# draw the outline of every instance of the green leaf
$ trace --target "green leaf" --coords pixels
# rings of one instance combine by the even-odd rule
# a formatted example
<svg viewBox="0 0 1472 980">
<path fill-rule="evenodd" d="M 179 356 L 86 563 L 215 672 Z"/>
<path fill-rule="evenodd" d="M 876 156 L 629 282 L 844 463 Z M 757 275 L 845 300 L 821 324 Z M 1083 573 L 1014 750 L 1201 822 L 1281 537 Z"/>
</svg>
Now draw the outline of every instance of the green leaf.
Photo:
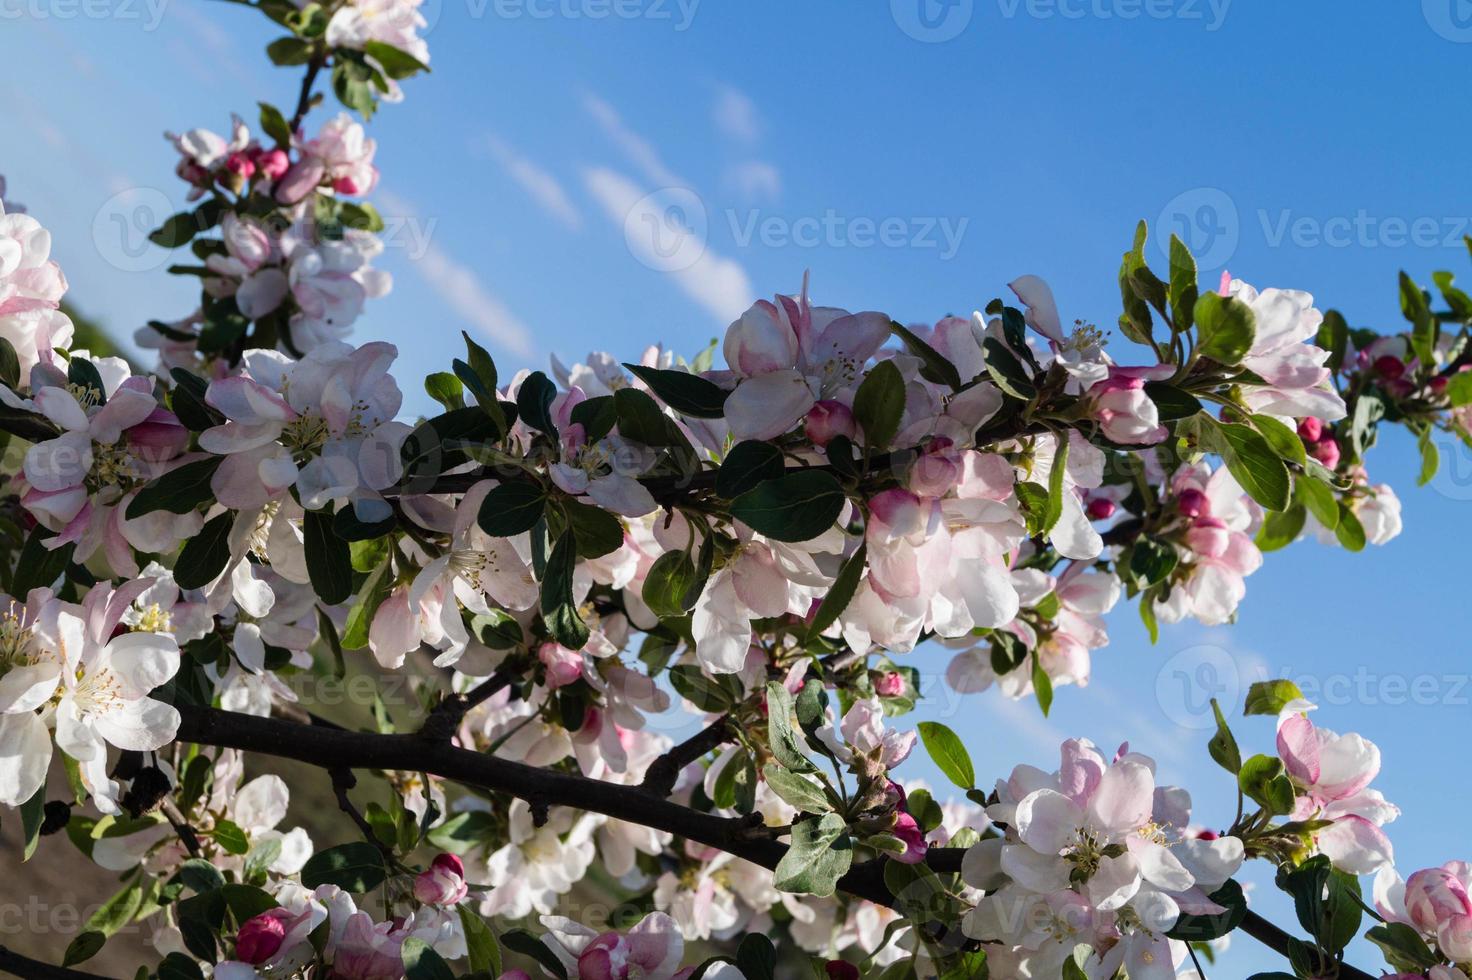
<svg viewBox="0 0 1472 980">
<path fill-rule="evenodd" d="M 795 773 L 808 773 L 817 771 L 816 765 L 807 757 L 796 731 L 792 726 L 793 702 L 792 695 L 780 681 L 769 681 L 766 687 L 768 718 L 769 748 L 778 764 Z"/>
<path fill-rule="evenodd" d="M 20 365 L 18 355 L 13 345 L 6 338 L 0 338 L 0 380 L 13 389 L 20 385 Z"/>
<path fill-rule="evenodd" d="M 55 548 L 49 547 L 47 543 L 54 537 L 39 525 L 31 531 L 16 563 L 11 591 L 14 596 L 23 600 L 32 589 L 52 586 L 65 571 L 75 550 L 75 544 L 70 542 Z"/>
<path fill-rule="evenodd" d="M 420 72 L 430 72 L 429 67 L 407 52 L 385 42 L 374 40 L 370 40 L 364 43 L 364 52 L 381 66 L 384 73 L 391 79 L 402 80 Z"/>
<path fill-rule="evenodd" d="M 1380 947 L 1389 963 L 1396 969 L 1409 972 L 1420 973 L 1439 963 L 1440 959 L 1428 946 L 1426 942 L 1413 927 L 1404 923 L 1392 922 L 1375 926 L 1366 932 L 1365 937 Z"/>
<path fill-rule="evenodd" d="M 424 386 L 427 394 L 441 405 L 448 411 L 465 407 L 463 398 L 464 384 L 455 374 L 447 372 L 435 372 L 426 376 Z"/>
<path fill-rule="evenodd" d="M 600 558 L 617 550 L 623 545 L 625 530 L 618 517 L 596 505 L 582 502 L 578 499 L 569 497 L 561 499 L 561 507 L 568 525 L 574 533 L 579 557 L 590 560 Z"/>
<path fill-rule="evenodd" d="M 616 402 L 612 396 L 598 396 L 584 400 L 573 407 L 570 413 L 571 422 L 583 426 L 586 438 L 589 443 L 596 442 L 606 437 L 617 422 Z"/>
<path fill-rule="evenodd" d="M 1294 790 L 1285 773 L 1282 761 L 1277 758 L 1259 754 L 1251 757 L 1245 761 L 1239 775 L 1239 786 L 1246 796 L 1263 807 L 1272 815 L 1286 815 L 1292 811 L 1294 804 Z"/>
<path fill-rule="evenodd" d="M 1250 687 L 1244 703 L 1244 715 L 1278 715 L 1291 701 L 1300 700 L 1305 697 L 1297 684 L 1285 679 L 1279 679 L 1252 683 Z"/>
<path fill-rule="evenodd" d="M 817 469 L 801 469 L 762 483 L 735 498 L 731 504 L 731 515 L 773 540 L 788 542 L 803 542 L 818 537 L 832 527 L 842 512 L 847 499 L 841 486 L 832 475 Z"/>
<path fill-rule="evenodd" d="M 1208 751 L 1212 759 L 1233 775 L 1237 776 L 1243 767 L 1239 748 L 1216 699 L 1212 698 L 1211 704 L 1216 723 L 1216 731 L 1208 742 Z"/>
<path fill-rule="evenodd" d="M 1051 679 L 1042 665 L 1039 657 L 1035 655 L 1033 659 L 1032 679 L 1035 695 L 1042 713 L 1046 717 L 1049 713 L 1053 699 L 1053 689 Z"/>
<path fill-rule="evenodd" d="M 310 43 L 304 39 L 296 37 L 282 37 L 267 45 L 266 53 L 275 66 L 292 66 L 303 65 L 311 61 L 312 51 Z"/>
<path fill-rule="evenodd" d="M 540 939 L 523 929 L 513 929 L 502 934 L 501 942 L 507 949 L 536 960 L 541 967 L 551 975 L 562 980 L 568 980 L 568 973 L 566 968 L 558 958 Z"/>
<path fill-rule="evenodd" d="M 344 602 L 352 595 L 353 575 L 349 543 L 334 532 L 332 511 L 325 509 L 305 511 L 302 529 L 305 558 L 311 584 L 318 597 L 326 604 L 333 605 Z"/>
<path fill-rule="evenodd" d="M 862 430 L 866 447 L 872 450 L 883 450 L 889 447 L 898 432 L 905 406 L 906 393 L 904 380 L 892 359 L 879 362 L 868 372 L 855 394 L 852 408 L 855 419 Z"/>
<path fill-rule="evenodd" d="M 193 433 L 224 423 L 224 416 L 204 401 L 208 388 L 204 380 L 180 368 L 174 368 L 170 372 L 175 384 L 170 397 L 170 406 L 183 424 Z"/>
<path fill-rule="evenodd" d="M 1200 295 L 1195 304 L 1194 316 L 1198 332 L 1197 354 L 1229 366 L 1238 364 L 1252 347 L 1256 335 L 1255 316 L 1251 308 L 1242 301 L 1213 292 L 1208 292 Z"/>
<path fill-rule="evenodd" d="M 613 395 L 620 435 L 635 442 L 655 448 L 678 445 L 684 440 L 678 429 L 655 400 L 643 391 L 633 388 L 624 388 L 616 391 Z"/>
<path fill-rule="evenodd" d="M 802 818 L 792 825 L 791 844 L 775 869 L 775 886 L 782 891 L 826 897 L 834 894 L 838 879 L 849 870 L 852 860 L 852 845 L 844 819 L 835 813 Z"/>
<path fill-rule="evenodd" d="M 235 517 L 233 512 L 227 511 L 208 521 L 197 535 L 187 540 L 174 567 L 174 579 L 181 589 L 193 589 L 202 588 L 215 580 L 224 570 L 230 559 L 229 539 Z"/>
<path fill-rule="evenodd" d="M 221 872 L 208 861 L 198 858 L 194 858 L 184 861 L 177 874 L 185 886 L 198 893 L 205 893 L 213 891 L 224 885 L 225 881 Z"/>
<path fill-rule="evenodd" d="M 654 562 L 646 575 L 641 594 L 645 602 L 655 614 L 663 618 L 683 616 L 692 609 L 700 592 L 694 589 L 697 581 L 697 567 L 687 551 L 675 550 L 663 553 Z"/>
<path fill-rule="evenodd" d="M 290 147 L 292 140 L 292 135 L 289 124 L 281 111 L 272 104 L 265 102 L 259 102 L 259 117 L 261 130 L 281 147 Z"/>
<path fill-rule="evenodd" d="M 39 842 L 40 829 L 44 819 L 45 798 L 45 787 L 43 784 L 20 808 L 22 827 L 22 862 L 28 861 L 34 854 Z"/>
<path fill-rule="evenodd" d="M 1247 912 L 1247 902 L 1239 884 L 1230 879 L 1207 897 L 1227 910 L 1226 914 L 1196 915 L 1182 914 L 1167 934 L 1168 938 L 1188 942 L 1206 942 L 1228 934 L 1239 927 Z"/>
<path fill-rule="evenodd" d="M 199 965 L 185 953 L 175 951 L 168 954 L 161 963 L 157 971 L 157 980 L 203 980 L 203 974 Z"/>
<path fill-rule="evenodd" d="M 1349 330 L 1343 315 L 1336 310 L 1329 310 L 1324 313 L 1324 318 L 1320 326 L 1316 340 L 1316 345 L 1330 353 L 1325 365 L 1336 374 L 1342 365 L 1348 347 Z"/>
<path fill-rule="evenodd" d="M 1288 469 L 1266 438 L 1247 425 L 1235 423 L 1220 423 L 1212 420 L 1208 431 L 1214 434 L 1213 447 L 1222 457 L 1232 475 L 1247 494 L 1268 510 L 1281 511 L 1287 508 L 1291 497 L 1292 482 Z"/>
<path fill-rule="evenodd" d="M 867 554 L 867 542 L 860 544 L 859 548 L 843 562 L 834 581 L 824 596 L 808 628 L 808 637 L 815 638 L 835 622 L 852 601 L 866 566 Z"/>
<path fill-rule="evenodd" d="M 81 933 L 69 943 L 65 951 L 62 962 L 62 967 L 69 967 L 88 960 L 101 950 L 107 938 L 102 932 L 89 930 Z"/>
<path fill-rule="evenodd" d="M 570 650 L 581 650 L 590 637 L 590 630 L 581 618 L 573 599 L 573 578 L 576 565 L 576 540 L 572 529 L 567 529 L 559 536 L 548 558 L 541 588 L 540 609 L 548 630 L 557 642 Z"/>
<path fill-rule="evenodd" d="M 1195 396 L 1184 390 L 1161 381 L 1148 381 L 1145 385 L 1145 393 L 1155 405 L 1161 422 L 1173 421 L 1193 416 L 1202 410 L 1202 404 Z"/>
<path fill-rule="evenodd" d="M 458 855 L 466 852 L 484 841 L 496 831 L 495 818 L 488 811 L 466 811 L 449 817 L 442 823 L 430 830 L 428 840 L 436 847 Z"/>
<path fill-rule="evenodd" d="M 509 538 L 530 531 L 545 512 L 546 496 L 545 490 L 538 484 L 530 481 L 516 480 L 501 483 L 486 494 L 478 511 L 477 522 L 484 532 L 493 537 Z"/>
<path fill-rule="evenodd" d="M 189 243 L 199 229 L 194 213 L 185 211 L 177 213 L 167 218 L 161 226 L 148 235 L 149 240 L 157 246 L 168 249 L 177 248 Z"/>
<path fill-rule="evenodd" d="M 1413 326 L 1410 341 L 1412 349 L 1423 366 L 1435 363 L 1435 347 L 1438 331 L 1437 322 L 1429 306 L 1425 292 L 1403 270 L 1399 276 L 1402 313 Z"/>
<path fill-rule="evenodd" d="M 891 332 L 899 338 L 909 353 L 922 361 L 920 372 L 921 376 L 932 383 L 944 385 L 955 391 L 961 389 L 962 381 L 955 365 L 907 328 L 897 322 L 891 321 Z"/>
<path fill-rule="evenodd" d="M 1039 532 L 1045 534 L 1053 529 L 1061 517 L 1064 505 L 1064 494 L 1073 492 L 1066 486 L 1065 479 L 1070 449 L 1070 437 L 1066 434 L 1058 434 L 1055 438 L 1056 449 L 1049 472 L 1048 495 L 1039 525 Z"/>
<path fill-rule="evenodd" d="M 676 692 L 689 701 L 701 712 L 716 713 L 725 711 L 734 705 L 741 695 L 741 684 L 735 675 L 707 675 L 697 664 L 685 664 L 671 667 L 668 672 L 670 681 Z"/>
<path fill-rule="evenodd" d="M 1177 235 L 1172 234 L 1169 247 L 1169 298 L 1176 332 L 1183 332 L 1189 329 L 1194 321 L 1195 309 L 1199 296 L 1197 264 L 1189 249 Z"/>
<path fill-rule="evenodd" d="M 1283 512 L 1268 511 L 1263 524 L 1255 538 L 1255 542 L 1259 550 L 1266 553 L 1279 550 L 1295 541 L 1303 529 L 1307 514 L 1303 506 L 1296 503 Z"/>
<path fill-rule="evenodd" d="M 1029 401 L 1037 395 L 1037 389 L 1032 377 L 1024 366 L 1007 346 L 995 338 L 987 338 L 983 344 L 986 369 L 993 382 L 1006 393 L 1021 401 Z"/>
<path fill-rule="evenodd" d="M 342 645 L 347 649 L 357 650 L 367 646 L 372 619 L 378 608 L 390 596 L 394 584 L 389 556 L 385 555 L 381 562 L 365 579 L 357 594 L 356 601 L 350 610 L 341 638 Z"/>
<path fill-rule="evenodd" d="M 1454 408 L 1472 404 L 1472 371 L 1461 371 L 1451 377 L 1445 390 L 1445 394 Z"/>
<path fill-rule="evenodd" d="M 224 457 L 208 457 L 175 468 L 147 484 L 140 489 L 126 510 L 126 518 L 133 519 L 161 510 L 176 514 L 189 513 L 204 503 L 215 500 L 211 484 L 212 478 L 223 462 Z"/>
<path fill-rule="evenodd" d="M 401 953 L 406 980 L 455 980 L 455 976 L 446 962 L 427 942 L 415 937 L 409 937 L 402 942 Z"/>
<path fill-rule="evenodd" d="M 748 440 L 736 444 L 726 455 L 716 475 L 715 490 L 722 499 L 732 500 L 766 481 L 781 477 L 785 471 L 784 457 L 777 447 L 762 441 Z"/>
<path fill-rule="evenodd" d="M 777 960 L 776 950 L 771 940 L 765 934 L 755 932 L 747 934 L 740 942 L 736 954 L 736 964 L 745 980 L 775 980 Z"/>
<path fill-rule="evenodd" d="M 768 763 L 763 770 L 763 777 L 773 791 L 786 802 L 804 813 L 820 814 L 833 810 L 833 805 L 821 787 L 809 780 L 786 769 L 775 763 Z"/>
<path fill-rule="evenodd" d="M 494 976 L 502 973 L 502 960 L 499 945 L 489 927 L 481 916 L 475 912 L 473 903 L 461 903 L 456 908 L 466 940 L 469 967 L 472 972 L 487 972 Z"/>
<path fill-rule="evenodd" d="M 1432 431 L 1429 427 L 1423 430 L 1418 437 L 1418 446 L 1421 458 L 1421 463 L 1417 480 L 1418 486 L 1424 486 L 1435 478 L 1440 468 L 1440 455 L 1437 447 L 1431 437 Z"/>
<path fill-rule="evenodd" d="M 556 385 L 541 371 L 533 373 L 523 380 L 518 389 L 516 400 L 519 416 L 526 424 L 556 440 L 558 435 L 558 430 L 551 416 L 551 406 L 557 395 Z"/>
<path fill-rule="evenodd" d="M 1307 473 L 1298 476 L 1294 482 L 1295 496 L 1324 528 L 1332 531 L 1338 527 L 1340 513 L 1339 503 L 1332 487 L 1322 480 Z"/>
<path fill-rule="evenodd" d="M 918 725 L 920 737 L 930 756 L 946 777 L 963 790 L 975 787 L 975 775 L 972 763 L 964 744 L 952 729 L 938 722 L 926 721 Z"/>
<path fill-rule="evenodd" d="M 625 367 L 645 383 L 659 399 L 677 412 L 688 417 L 714 419 L 723 417 L 725 401 L 729 393 L 712 382 L 689 372 L 653 368 L 625 362 Z"/>
<path fill-rule="evenodd" d="M 1143 588 L 1165 581 L 1179 564 L 1179 555 L 1173 546 L 1154 537 L 1146 535 L 1139 538 L 1134 544 L 1130 552 L 1129 571 Z"/>
<path fill-rule="evenodd" d="M 462 331 L 462 335 L 467 349 L 467 361 L 454 361 L 453 366 L 455 373 L 476 398 L 478 404 L 485 414 L 489 415 L 499 431 L 504 433 L 507 427 L 497 394 L 498 376 L 495 364 L 489 353 Z"/>
<path fill-rule="evenodd" d="M 1266 415 L 1253 415 L 1249 421 L 1267 441 L 1279 457 L 1302 466 L 1306 464 L 1306 452 L 1302 441 L 1295 430 L 1272 416 Z"/>
<path fill-rule="evenodd" d="M 235 823 L 227 819 L 216 820 L 212 833 L 216 844 L 228 854 L 238 856 L 247 854 L 249 850 L 249 840 L 244 830 Z"/>
<path fill-rule="evenodd" d="M 313 889 L 325 884 L 331 884 L 350 892 L 361 894 L 373 890 L 387 878 L 383 855 L 377 846 L 366 842 L 350 842 L 319 851 L 310 858 L 303 867 L 300 875 L 303 885 Z"/>
<path fill-rule="evenodd" d="M 1339 501 L 1339 519 L 1335 531 L 1336 537 L 1342 547 L 1351 552 L 1358 552 L 1363 550 L 1367 542 L 1366 532 L 1357 516 L 1346 502 Z"/>
</svg>

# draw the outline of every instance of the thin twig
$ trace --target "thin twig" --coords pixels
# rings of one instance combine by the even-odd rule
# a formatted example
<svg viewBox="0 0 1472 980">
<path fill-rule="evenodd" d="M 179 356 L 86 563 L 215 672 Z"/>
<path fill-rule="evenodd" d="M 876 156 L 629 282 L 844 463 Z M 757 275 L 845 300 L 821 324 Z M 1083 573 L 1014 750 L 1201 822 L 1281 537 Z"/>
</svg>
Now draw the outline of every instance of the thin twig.
<svg viewBox="0 0 1472 980">
<path fill-rule="evenodd" d="M 667 798 L 673 790 L 680 774 L 688 766 L 731 739 L 730 715 L 722 715 L 707 727 L 687 740 L 674 746 L 650 764 L 639 787 L 641 791 L 660 798 Z"/>
</svg>

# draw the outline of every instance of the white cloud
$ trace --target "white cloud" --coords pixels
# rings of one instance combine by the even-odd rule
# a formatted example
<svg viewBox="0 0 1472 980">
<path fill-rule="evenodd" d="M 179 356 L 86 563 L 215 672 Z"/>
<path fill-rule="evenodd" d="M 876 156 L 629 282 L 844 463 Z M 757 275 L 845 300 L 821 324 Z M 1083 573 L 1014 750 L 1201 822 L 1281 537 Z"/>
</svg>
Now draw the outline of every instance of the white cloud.
<svg viewBox="0 0 1472 980">
<path fill-rule="evenodd" d="M 712 111 L 716 128 L 726 136 L 743 143 L 754 143 L 759 139 L 762 129 L 760 114 L 754 101 L 742 91 L 730 85 L 722 85 L 718 87 Z"/>
<path fill-rule="evenodd" d="M 472 270 L 451 258 L 436 246 L 430 245 L 421 257 L 412 263 L 416 271 L 430 284 L 435 287 L 446 304 L 462 318 L 475 326 L 496 343 L 517 354 L 528 355 L 532 354 L 531 330 L 503 301 L 488 292 Z"/>
<path fill-rule="evenodd" d="M 752 160 L 741 163 L 730 165 L 724 173 L 724 182 L 731 191 L 746 200 L 774 200 L 780 196 L 782 182 L 779 170 L 770 162 L 759 160 Z"/>
<path fill-rule="evenodd" d="M 617 146 L 654 186 L 661 188 L 667 187 L 686 186 L 684 182 L 665 166 L 658 152 L 651 143 L 627 126 L 621 116 L 613 106 L 592 93 L 584 93 L 585 108 L 612 142 Z"/>
<path fill-rule="evenodd" d="M 589 168 L 584 171 L 584 181 L 588 190 L 600 203 L 609 219 L 620 229 L 630 250 L 639 261 L 652 269 L 664 270 L 687 296 L 723 322 L 730 321 L 749 305 L 755 293 L 748 275 L 739 263 L 715 254 L 704 240 L 705 221 L 699 221 L 695 230 L 698 240 L 684 242 L 678 250 L 690 259 L 671 269 L 668 251 L 659 249 L 651 236 L 627 233 L 627 229 L 656 228 L 667 222 L 659 194 L 648 195 L 626 177 L 605 168 Z"/>
<path fill-rule="evenodd" d="M 544 168 L 517 151 L 495 135 L 488 134 L 480 141 L 483 147 L 532 198 L 548 214 L 570 229 L 576 230 L 581 227 L 581 215 L 556 177 Z"/>
<path fill-rule="evenodd" d="M 451 310 L 494 342 L 512 353 L 527 356 L 533 353 L 532 330 L 498 297 L 479 279 L 475 272 L 426 239 L 419 257 L 409 259 L 409 264 Z M 406 221 L 416 210 L 410 203 L 392 193 L 380 188 L 377 196 L 383 209 Z"/>
</svg>

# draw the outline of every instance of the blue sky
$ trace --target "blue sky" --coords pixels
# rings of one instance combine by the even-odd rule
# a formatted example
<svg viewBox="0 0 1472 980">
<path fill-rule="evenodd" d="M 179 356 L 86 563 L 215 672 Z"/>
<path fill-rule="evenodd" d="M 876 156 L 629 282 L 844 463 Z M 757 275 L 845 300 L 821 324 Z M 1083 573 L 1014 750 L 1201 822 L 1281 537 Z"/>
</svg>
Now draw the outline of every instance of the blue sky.
<svg viewBox="0 0 1472 980">
<path fill-rule="evenodd" d="M 1306 288 L 1357 325 L 1399 328 L 1394 274 L 1466 269 L 1471 212 L 1462 163 L 1472 145 L 1462 100 L 1472 63 L 1472 22 L 1464 0 L 1361 4 L 1204 0 L 743 0 L 428 0 L 433 71 L 374 121 L 395 291 L 359 322 L 358 339 L 387 338 L 401 345 L 402 380 L 445 367 L 466 328 L 492 349 L 505 370 L 605 348 L 631 357 L 656 339 L 693 355 L 754 297 L 795 290 L 809 268 L 818 301 L 921 321 L 980 308 L 1018 274 L 1037 273 L 1052 282 L 1065 315 L 1111 325 L 1118 314 L 1117 263 L 1138 218 L 1186 233 L 1211 281 L 1224 265 L 1251 283 Z M 1450 472 L 1417 490 L 1413 445 L 1394 434 L 1373 455 L 1374 475 L 1398 488 L 1407 531 L 1389 546 L 1356 556 L 1306 541 L 1268 558 L 1232 629 L 1169 628 L 1151 648 L 1131 608 L 1120 608 L 1088 692 L 1061 691 L 1052 720 L 986 695 L 955 703 L 937 680 L 925 711 L 962 731 L 987 781 L 1017 762 L 1053 763 L 1058 736 L 1075 733 L 1157 755 L 1165 778 L 1190 787 L 1203 821 L 1230 821 L 1231 785 L 1207 760 L 1194 691 L 1287 672 L 1325 690 L 1319 724 L 1361 731 L 1381 745 L 1387 765 L 1378 785 L 1406 811 L 1391 829 L 1405 871 L 1468 855 L 1462 814 L 1472 801 L 1464 767 L 1447 765 L 1472 716 L 1463 558 L 1472 543 L 1472 458 L 1443 444 Z M 51 228 L 78 306 L 124 337 L 145 321 L 188 313 L 192 289 L 161 273 L 169 255 L 140 245 L 143 234 L 183 199 L 164 129 L 225 128 L 232 109 L 253 120 L 256 100 L 291 103 L 298 76 L 270 66 L 260 49 L 276 34 L 260 15 L 227 3 L 138 0 L 0 0 L 10 67 L 0 85 L 6 112 L 0 166 L 17 198 Z M 1221 976 L 1276 965 L 1242 937 Z M 1270 721 L 1237 724 L 1244 749 L 1272 751 Z M 946 657 L 923 650 L 913 660 L 935 676 Z M 695 232 L 669 251 L 671 226 Z M 915 762 L 913 775 L 938 780 L 929 763 Z M 1284 909 L 1263 887 L 1263 909 Z"/>
</svg>

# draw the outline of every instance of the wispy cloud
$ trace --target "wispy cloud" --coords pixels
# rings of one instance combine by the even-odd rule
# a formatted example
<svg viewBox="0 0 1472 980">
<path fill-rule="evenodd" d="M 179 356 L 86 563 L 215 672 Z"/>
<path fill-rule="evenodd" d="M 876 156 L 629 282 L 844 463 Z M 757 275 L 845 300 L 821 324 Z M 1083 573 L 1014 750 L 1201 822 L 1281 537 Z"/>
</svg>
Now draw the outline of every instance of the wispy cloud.
<svg viewBox="0 0 1472 980">
<path fill-rule="evenodd" d="M 651 229 L 665 227 L 668 219 L 659 196 L 647 194 L 629 179 L 607 168 L 587 168 L 583 176 L 587 189 L 600 204 L 608 218 L 624 232 L 625 241 L 636 259 L 653 269 L 663 269 L 687 296 L 721 320 L 730 320 L 746 307 L 755 293 L 748 275 L 739 263 L 715 254 L 703 239 L 703 232 L 697 231 L 697 239 L 680 242 L 679 249 L 688 249 L 689 260 L 674 268 L 668 266 L 670 250 L 660 248 L 652 235 L 626 233 L 628 229 Z"/>
<path fill-rule="evenodd" d="M 772 201 L 780 196 L 782 184 L 780 171 L 773 164 L 760 160 L 751 160 L 729 166 L 724 173 L 724 181 L 728 190 L 748 201 Z"/>
<path fill-rule="evenodd" d="M 580 229 L 582 222 L 581 215 L 557 178 L 542 166 L 524 155 L 493 134 L 486 134 L 479 142 L 479 146 L 502 166 L 510 177 L 549 215 L 571 230 Z"/>
<path fill-rule="evenodd" d="M 657 188 L 687 186 L 664 163 L 654 145 L 629 127 L 615 108 L 603 99 L 591 93 L 585 93 L 583 97 L 585 108 L 605 134 L 649 181 Z"/>
<path fill-rule="evenodd" d="M 742 143 L 754 143 L 760 138 L 763 127 L 760 115 L 755 102 L 741 90 L 728 84 L 720 84 L 717 89 L 712 109 L 712 116 L 715 126 L 723 135 Z"/>
<path fill-rule="evenodd" d="M 450 309 L 492 341 L 511 353 L 529 357 L 533 352 L 532 329 L 483 283 L 474 271 L 431 242 L 425 241 L 420 255 L 409 260 L 409 264 Z M 408 202 L 380 187 L 379 200 L 385 210 L 406 221 L 417 210 Z"/>
</svg>

